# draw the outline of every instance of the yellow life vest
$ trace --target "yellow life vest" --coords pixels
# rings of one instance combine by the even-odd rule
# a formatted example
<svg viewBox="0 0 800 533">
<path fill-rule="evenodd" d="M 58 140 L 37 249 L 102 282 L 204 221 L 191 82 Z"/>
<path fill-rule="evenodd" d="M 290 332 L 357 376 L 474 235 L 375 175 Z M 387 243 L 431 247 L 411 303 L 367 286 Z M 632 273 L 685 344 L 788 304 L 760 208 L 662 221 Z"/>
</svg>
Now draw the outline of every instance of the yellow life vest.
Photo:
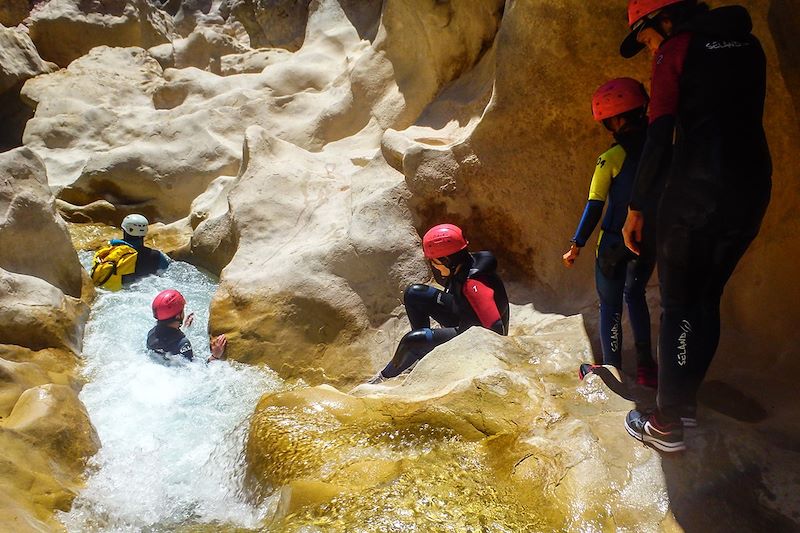
<svg viewBox="0 0 800 533">
<path fill-rule="evenodd" d="M 122 276 L 132 274 L 135 272 L 138 253 L 134 248 L 126 244 L 110 244 L 98 250 L 95 254 L 93 264 L 91 271 L 91 277 L 95 285 L 109 290 L 116 291 L 121 289 L 122 285 Z"/>
</svg>

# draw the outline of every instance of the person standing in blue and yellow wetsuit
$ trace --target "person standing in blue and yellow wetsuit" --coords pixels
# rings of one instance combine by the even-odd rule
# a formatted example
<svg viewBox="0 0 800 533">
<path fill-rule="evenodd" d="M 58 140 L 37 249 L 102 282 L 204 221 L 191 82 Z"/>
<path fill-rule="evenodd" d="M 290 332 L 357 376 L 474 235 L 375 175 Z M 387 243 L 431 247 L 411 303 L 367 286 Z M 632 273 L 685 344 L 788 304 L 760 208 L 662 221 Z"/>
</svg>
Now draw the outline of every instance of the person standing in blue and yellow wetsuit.
<svg viewBox="0 0 800 533">
<path fill-rule="evenodd" d="M 657 367 L 652 358 L 650 316 L 644 291 L 655 266 L 655 232 L 650 226 L 643 242 L 643 253 L 637 257 L 626 248 L 621 233 L 624 224 L 636 169 L 645 139 L 648 96 L 641 83 L 630 78 L 616 78 L 602 85 L 592 96 L 592 109 L 595 120 L 600 121 L 613 135 L 616 143 L 598 158 L 590 188 L 588 201 L 569 250 L 562 257 L 565 266 L 571 268 L 602 216 L 601 232 L 598 242 L 595 266 L 596 286 L 600 301 L 600 336 L 604 363 L 622 369 L 622 327 L 623 295 L 627 305 L 637 353 L 637 383 L 655 388 L 657 381 Z M 604 217 L 602 211 L 607 203 Z"/>
<path fill-rule="evenodd" d="M 445 343 L 473 326 L 481 326 L 502 335 L 508 335 L 509 317 L 509 303 L 504 284 L 496 273 L 497 262 L 492 252 L 484 251 L 470 253 L 467 249 L 468 243 L 459 227 L 451 224 L 440 224 L 427 231 L 423 238 L 423 249 L 425 257 L 430 260 L 435 280 L 443 286 L 444 290 L 425 284 L 415 284 L 406 288 L 404 295 L 404 303 L 412 330 L 401 339 L 393 358 L 384 369 L 368 382 L 374 384 L 399 375 L 439 345 Z M 431 319 L 435 320 L 443 327 L 431 329 Z"/>
</svg>

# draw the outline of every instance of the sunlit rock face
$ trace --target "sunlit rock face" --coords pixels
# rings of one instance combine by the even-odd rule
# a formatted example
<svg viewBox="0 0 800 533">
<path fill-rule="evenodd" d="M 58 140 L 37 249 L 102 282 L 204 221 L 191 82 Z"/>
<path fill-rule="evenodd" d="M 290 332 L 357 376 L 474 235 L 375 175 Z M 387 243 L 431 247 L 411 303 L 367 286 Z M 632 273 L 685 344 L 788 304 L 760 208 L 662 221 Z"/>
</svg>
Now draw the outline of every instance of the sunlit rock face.
<svg viewBox="0 0 800 533">
<path fill-rule="evenodd" d="M 56 70 L 57 65 L 42 60 L 27 33 L 17 28 L 7 28 L 0 25 L 0 121 L 4 125 L 0 130 L 0 151 L 7 150 L 22 144 L 22 135 L 26 123 L 33 115 L 32 110 L 20 100 L 20 89 L 25 81 L 38 75 Z M 0 24 L 4 24 L 1 19 L 3 6 L 0 6 Z M 23 6 L 28 4 L 23 0 Z"/>
<path fill-rule="evenodd" d="M 55 202 L 48 187 L 44 164 L 30 149 L 24 147 L 0 154 L 0 237 L 0 267 L 9 271 L 36 276 L 51 283 L 56 291 L 60 290 L 73 297 L 80 297 L 81 293 L 83 270 L 74 251 L 65 223 L 55 210 Z M 59 261 L 52 261 L 52 257 L 58 257 Z"/>
<path fill-rule="evenodd" d="M 93 47 L 102 45 L 115 46 L 136 46 L 149 47 L 168 41 L 173 32 L 171 19 L 146 0 L 51 0 L 44 2 L 33 11 L 27 24 L 32 38 L 42 57 L 64 68 L 72 61 L 90 51 Z"/>
<path fill-rule="evenodd" d="M 49 189 L 43 163 L 31 150 L 23 147 L 0 154 L 0 308 L 0 445 L 3 449 L 0 482 L 0 523 L 4 529 L 19 531 L 46 531 L 57 527 L 52 520 L 53 509 L 67 510 L 78 489 L 85 462 L 98 448 L 97 436 L 77 395 L 81 384 L 73 377 L 82 342 L 83 329 L 89 310 L 85 302 L 92 292 L 83 282 L 84 277 L 64 222 L 55 211 L 55 201 Z"/>
<path fill-rule="evenodd" d="M 576 269 L 566 270 L 558 260 L 579 222 L 597 155 L 608 149 L 611 140 L 605 129 L 592 120 L 589 103 L 592 93 L 604 80 L 628 75 L 649 82 L 650 61 L 646 53 L 625 61 L 616 52 L 625 33 L 624 2 L 593 2 L 591 11 L 583 1 L 546 0 L 541 2 L 513 3 L 506 8 L 494 45 L 477 67 L 440 92 L 409 129 L 387 132 L 382 143 L 387 161 L 405 174 L 412 197 L 409 204 L 421 220 L 418 229 L 443 218 L 469 225 L 473 244 L 493 248 L 505 263 L 523 275 L 539 308 L 566 313 L 597 313 L 591 255 L 579 259 Z M 800 130 L 796 111 L 798 70 L 796 39 L 787 38 L 792 27 L 796 33 L 797 9 L 788 2 L 742 1 L 753 17 L 754 33 L 762 40 L 768 59 L 768 92 L 764 122 L 771 148 L 774 166 L 772 202 L 760 234 L 736 270 L 723 299 L 723 339 L 711 375 L 743 387 L 766 404 L 774 393 L 781 397 L 773 403 L 776 416 L 787 422 L 798 413 L 797 401 L 783 401 L 784 384 L 765 387 L 764 382 L 795 374 L 800 368 L 797 354 L 800 286 L 794 282 L 796 261 L 786 259 L 800 256 L 800 241 L 792 237 L 800 224 L 800 196 L 796 195 L 797 155 L 800 151 Z"/>
</svg>

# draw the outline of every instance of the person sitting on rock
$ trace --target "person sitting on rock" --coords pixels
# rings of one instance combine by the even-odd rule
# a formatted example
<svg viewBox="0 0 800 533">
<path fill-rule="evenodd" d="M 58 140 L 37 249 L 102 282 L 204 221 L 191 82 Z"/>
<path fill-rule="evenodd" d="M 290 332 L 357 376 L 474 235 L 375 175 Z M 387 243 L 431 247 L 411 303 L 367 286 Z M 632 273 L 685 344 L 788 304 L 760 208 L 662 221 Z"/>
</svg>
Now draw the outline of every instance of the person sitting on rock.
<svg viewBox="0 0 800 533">
<path fill-rule="evenodd" d="M 470 253 L 467 249 L 468 243 L 459 227 L 451 224 L 440 224 L 427 231 L 423 238 L 423 249 L 425 257 L 430 260 L 435 280 L 443 286 L 444 290 L 425 284 L 413 284 L 404 291 L 404 304 L 412 330 L 402 338 L 391 361 L 368 383 L 377 383 L 400 374 L 426 355 L 437 346 L 453 338 L 473 326 L 481 326 L 502 335 L 507 335 L 509 322 L 509 303 L 504 284 L 496 273 L 497 262 L 492 252 L 484 251 Z M 443 327 L 431 329 L 431 319 L 435 320 Z"/>
<path fill-rule="evenodd" d="M 144 245 L 144 239 L 148 231 L 148 220 L 140 214 L 130 214 L 123 219 L 121 226 L 123 233 L 123 239 L 112 239 L 109 244 L 96 252 L 91 272 L 91 277 L 96 285 L 111 290 L 119 290 L 124 286 L 143 277 L 157 273 L 166 269 L 169 263 L 169 258 L 162 252 L 155 250 Z"/>
<path fill-rule="evenodd" d="M 152 302 L 153 315 L 157 322 L 156 326 L 149 331 L 147 338 L 147 348 L 165 360 L 170 361 L 172 356 L 180 356 L 190 361 L 194 359 L 193 349 L 190 342 L 180 328 L 182 326 L 190 327 L 193 321 L 193 314 L 184 315 L 185 299 L 179 291 L 172 289 L 167 289 L 159 293 Z M 211 355 L 206 362 L 223 359 L 227 340 L 224 334 L 210 340 Z"/>
<path fill-rule="evenodd" d="M 648 224 L 641 244 L 643 252 L 636 256 L 625 247 L 621 231 L 627 215 L 627 208 L 639 159 L 646 139 L 648 95 L 641 82 L 630 78 L 616 78 L 605 83 L 596 90 L 592 98 L 593 117 L 613 135 L 615 143 L 597 159 L 586 205 L 569 249 L 562 257 L 564 266 L 571 268 L 597 225 L 602 220 L 595 262 L 595 283 L 600 302 L 600 338 L 604 365 L 610 365 L 622 370 L 622 329 L 623 295 L 627 306 L 637 354 L 637 383 L 653 388 L 657 386 L 657 366 L 652 358 L 650 317 L 646 296 L 646 286 L 655 267 L 655 205 L 648 204 Z"/>
</svg>

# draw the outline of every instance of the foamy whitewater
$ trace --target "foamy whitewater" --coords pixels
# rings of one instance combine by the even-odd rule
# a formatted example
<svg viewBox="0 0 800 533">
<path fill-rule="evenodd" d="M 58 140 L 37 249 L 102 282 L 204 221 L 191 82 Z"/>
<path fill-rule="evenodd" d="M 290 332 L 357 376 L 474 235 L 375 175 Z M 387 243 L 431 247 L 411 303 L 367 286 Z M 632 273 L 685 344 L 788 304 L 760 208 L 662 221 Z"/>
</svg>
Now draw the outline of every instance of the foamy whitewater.
<svg viewBox="0 0 800 533">
<path fill-rule="evenodd" d="M 208 524 L 255 527 L 269 510 L 247 504 L 241 485 L 244 466 L 242 456 L 248 418 L 262 394 L 282 388 L 282 381 L 271 371 L 226 361 L 206 364 L 209 348 L 207 329 L 209 303 L 217 285 L 212 278 L 185 263 L 173 262 L 164 274 L 144 279 L 117 294 L 100 290 L 86 330 L 83 354 L 85 385 L 80 396 L 99 435 L 102 447 L 90 462 L 87 483 L 70 512 L 59 515 L 69 531 L 149 531 L 170 530 L 179 525 Z M 157 292 L 171 287 L 179 290 L 187 300 L 187 313 L 195 313 L 194 325 L 184 329 L 191 342 L 197 359 L 169 367 L 149 357 L 145 347 L 146 334 L 154 325 L 150 305 Z M 91 254 L 83 254 L 83 263 L 91 262 Z"/>
</svg>

